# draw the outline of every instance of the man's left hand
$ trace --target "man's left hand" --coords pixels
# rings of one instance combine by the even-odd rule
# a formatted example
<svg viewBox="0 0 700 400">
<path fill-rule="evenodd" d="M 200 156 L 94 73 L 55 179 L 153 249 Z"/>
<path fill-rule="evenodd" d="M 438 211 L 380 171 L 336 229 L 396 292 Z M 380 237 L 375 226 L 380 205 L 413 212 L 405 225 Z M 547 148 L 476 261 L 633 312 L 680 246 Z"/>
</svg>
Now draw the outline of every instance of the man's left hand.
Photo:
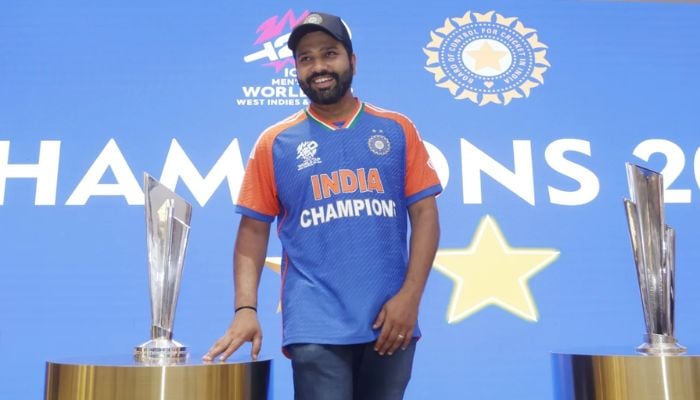
<svg viewBox="0 0 700 400">
<path fill-rule="evenodd" d="M 387 354 L 391 355 L 400 347 L 404 350 L 410 344 L 417 319 L 420 298 L 409 294 L 403 291 L 399 291 L 395 296 L 385 303 L 373 325 L 373 329 L 382 329 L 373 349 L 381 355 Z"/>
</svg>

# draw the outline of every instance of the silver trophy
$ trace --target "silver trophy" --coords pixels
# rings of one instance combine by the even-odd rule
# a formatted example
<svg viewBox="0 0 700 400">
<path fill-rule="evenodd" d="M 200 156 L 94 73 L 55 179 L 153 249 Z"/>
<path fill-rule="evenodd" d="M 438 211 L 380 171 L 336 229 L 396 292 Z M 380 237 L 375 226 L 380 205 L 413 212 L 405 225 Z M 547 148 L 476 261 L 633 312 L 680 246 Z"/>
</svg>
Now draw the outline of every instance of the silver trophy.
<svg viewBox="0 0 700 400">
<path fill-rule="evenodd" d="M 135 348 L 134 357 L 138 362 L 165 364 L 183 362 L 187 357 L 187 348 L 173 339 L 173 328 L 176 305 L 178 297 L 191 219 L 192 206 L 165 186 L 147 174 L 144 174 L 145 204 L 147 236 L 149 282 L 151 305 L 151 339 Z"/>
<path fill-rule="evenodd" d="M 649 355 L 664 354 L 683 354 L 687 349 L 679 344 L 674 336 L 675 272 L 675 231 L 664 223 L 663 180 L 661 174 L 639 166 L 627 163 L 626 170 L 631 200 L 624 200 L 643 307 L 646 327 L 645 342 L 637 348 L 638 352 Z"/>
</svg>

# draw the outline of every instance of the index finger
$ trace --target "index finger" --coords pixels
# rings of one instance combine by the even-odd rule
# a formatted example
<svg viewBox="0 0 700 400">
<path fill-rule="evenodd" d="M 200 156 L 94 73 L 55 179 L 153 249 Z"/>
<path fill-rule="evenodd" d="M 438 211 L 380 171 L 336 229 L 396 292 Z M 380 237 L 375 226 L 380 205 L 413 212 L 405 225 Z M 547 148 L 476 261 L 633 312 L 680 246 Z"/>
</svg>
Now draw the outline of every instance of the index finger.
<svg viewBox="0 0 700 400">
<path fill-rule="evenodd" d="M 229 343 L 226 340 L 225 336 L 215 342 L 214 344 L 207 352 L 203 357 L 203 360 L 207 361 L 211 361 L 228 347 Z"/>
<path fill-rule="evenodd" d="M 385 322 L 381 329 L 380 334 L 376 341 L 374 346 L 374 350 L 379 352 L 381 356 L 386 350 L 388 343 L 390 339 L 393 328 L 393 324 L 389 323 L 390 322 Z"/>
<path fill-rule="evenodd" d="M 232 339 L 227 348 L 223 351 L 219 357 L 219 361 L 224 361 L 239 348 L 240 348 L 244 341 L 239 339 Z"/>
</svg>

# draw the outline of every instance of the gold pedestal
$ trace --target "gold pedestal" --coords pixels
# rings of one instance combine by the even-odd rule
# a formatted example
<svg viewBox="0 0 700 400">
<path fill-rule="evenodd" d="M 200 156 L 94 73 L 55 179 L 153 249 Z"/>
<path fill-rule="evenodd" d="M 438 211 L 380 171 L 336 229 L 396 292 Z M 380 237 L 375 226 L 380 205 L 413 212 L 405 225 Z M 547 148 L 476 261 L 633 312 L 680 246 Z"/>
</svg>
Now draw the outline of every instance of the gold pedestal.
<svg viewBox="0 0 700 400">
<path fill-rule="evenodd" d="M 139 365 L 127 357 L 121 359 L 111 359 L 85 360 L 61 362 L 47 362 L 46 373 L 45 400 L 240 400 L 264 400 L 271 396 L 270 380 L 271 374 L 271 360 L 241 362 L 205 363 L 193 358 L 180 365 Z"/>
<path fill-rule="evenodd" d="M 560 400 L 687 400 L 700 399 L 700 355 L 669 356 L 623 355 L 578 354 L 552 353 L 552 359 L 555 399 Z"/>
</svg>

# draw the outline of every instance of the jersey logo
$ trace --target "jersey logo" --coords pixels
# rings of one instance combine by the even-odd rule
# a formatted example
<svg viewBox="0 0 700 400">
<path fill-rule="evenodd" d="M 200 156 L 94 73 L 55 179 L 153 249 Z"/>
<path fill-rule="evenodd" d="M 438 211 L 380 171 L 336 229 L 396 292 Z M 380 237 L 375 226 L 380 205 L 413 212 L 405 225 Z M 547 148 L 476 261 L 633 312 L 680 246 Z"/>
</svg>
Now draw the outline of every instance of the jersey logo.
<svg viewBox="0 0 700 400">
<path fill-rule="evenodd" d="M 314 141 L 304 141 L 298 145 L 297 150 L 297 159 L 302 159 L 302 163 L 297 166 L 299 171 L 301 170 L 317 164 L 321 163 L 321 159 L 315 156 L 318 148 L 318 143 Z"/>
<path fill-rule="evenodd" d="M 391 146 L 389 141 L 387 137 L 383 135 L 379 134 L 374 134 L 369 138 L 368 142 L 368 146 L 371 152 L 377 155 L 383 156 L 389 153 Z M 381 131 L 373 130 L 372 133 L 383 133 L 382 129 Z"/>
</svg>

